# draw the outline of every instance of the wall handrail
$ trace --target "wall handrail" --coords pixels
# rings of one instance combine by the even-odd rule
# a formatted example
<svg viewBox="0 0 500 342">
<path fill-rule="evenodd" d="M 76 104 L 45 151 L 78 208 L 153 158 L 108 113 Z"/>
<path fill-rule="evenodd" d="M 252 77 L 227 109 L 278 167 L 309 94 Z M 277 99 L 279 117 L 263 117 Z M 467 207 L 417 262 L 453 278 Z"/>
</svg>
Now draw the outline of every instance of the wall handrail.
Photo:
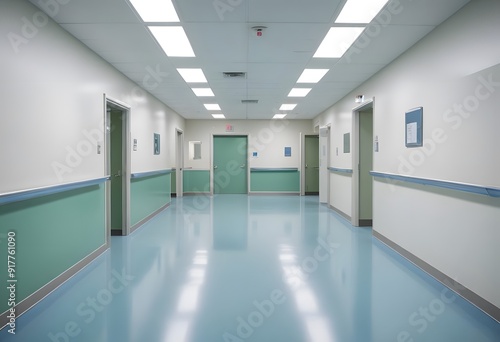
<svg viewBox="0 0 500 342">
<path fill-rule="evenodd" d="M 390 173 L 374 171 L 370 171 L 370 175 L 376 177 L 390 179 L 407 182 L 414 183 L 422 185 L 426 185 L 460 191 L 484 195 L 492 197 L 500 197 L 500 188 L 491 186 L 482 185 L 459 182 L 450 181 L 435 179 L 401 175 L 399 174 Z"/>
<path fill-rule="evenodd" d="M 132 173 L 130 177 L 135 179 L 148 177 L 165 174 L 171 173 L 176 170 L 174 169 L 162 169 L 164 170 L 159 170 L 142 172 Z"/>
<path fill-rule="evenodd" d="M 291 167 L 289 168 L 266 168 L 254 167 L 249 169 L 252 172 L 297 172 L 298 170 L 298 168 Z"/>
<path fill-rule="evenodd" d="M 352 174 L 353 172 L 353 170 L 351 169 L 343 168 L 331 167 L 326 168 L 331 172 L 335 172 L 346 173 Z"/>
<path fill-rule="evenodd" d="M 3 205 L 35 198 L 81 188 L 100 184 L 110 179 L 110 176 L 81 181 L 78 181 L 69 183 L 59 184 L 17 191 L 5 193 L 0 194 L 0 205 Z"/>
</svg>

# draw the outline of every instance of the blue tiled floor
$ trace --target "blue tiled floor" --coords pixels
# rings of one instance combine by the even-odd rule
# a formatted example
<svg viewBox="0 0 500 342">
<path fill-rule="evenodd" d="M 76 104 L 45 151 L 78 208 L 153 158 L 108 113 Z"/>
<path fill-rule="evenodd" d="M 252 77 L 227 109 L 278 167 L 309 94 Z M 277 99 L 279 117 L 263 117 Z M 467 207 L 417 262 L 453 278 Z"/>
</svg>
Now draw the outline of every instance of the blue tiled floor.
<svg viewBox="0 0 500 342">
<path fill-rule="evenodd" d="M 354 228 L 320 203 L 316 197 L 221 195 L 213 197 L 186 197 L 174 200 L 171 206 L 129 237 L 113 237 L 111 249 L 32 309 L 17 320 L 17 335 L 10 335 L 5 328 L 0 333 L 0 341 L 86 341 L 209 342 L 222 341 L 292 342 L 447 341 L 500 341 L 500 325 L 464 300 L 458 297 L 372 237 L 370 228 Z"/>
</svg>

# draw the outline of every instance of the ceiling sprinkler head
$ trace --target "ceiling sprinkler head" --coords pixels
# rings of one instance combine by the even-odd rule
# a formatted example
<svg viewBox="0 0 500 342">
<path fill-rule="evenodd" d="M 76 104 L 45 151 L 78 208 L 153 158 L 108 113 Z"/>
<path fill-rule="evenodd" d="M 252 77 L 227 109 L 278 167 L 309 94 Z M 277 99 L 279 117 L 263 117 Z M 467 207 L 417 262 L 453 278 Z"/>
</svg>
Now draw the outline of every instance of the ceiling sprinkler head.
<svg viewBox="0 0 500 342">
<path fill-rule="evenodd" d="M 255 31 L 256 31 L 257 36 L 260 37 L 262 36 L 263 32 L 263 30 L 267 28 L 266 26 L 255 26 L 251 28 Z"/>
</svg>

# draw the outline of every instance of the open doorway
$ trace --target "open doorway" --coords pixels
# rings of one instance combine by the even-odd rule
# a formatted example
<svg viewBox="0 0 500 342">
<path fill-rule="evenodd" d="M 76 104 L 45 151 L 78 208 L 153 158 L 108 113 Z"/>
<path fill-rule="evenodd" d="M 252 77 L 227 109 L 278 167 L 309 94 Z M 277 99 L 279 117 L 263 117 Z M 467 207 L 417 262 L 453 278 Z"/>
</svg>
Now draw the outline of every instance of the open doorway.
<svg viewBox="0 0 500 342">
<path fill-rule="evenodd" d="M 330 164 L 329 165 L 330 151 L 330 126 L 325 126 L 319 128 L 320 159 L 319 184 L 319 199 L 320 203 L 328 203 L 329 199 L 330 186 L 329 177 L 330 177 L 328 168 Z"/>
<path fill-rule="evenodd" d="M 129 183 L 130 171 L 129 130 L 129 119 L 130 107 L 118 101 L 109 98 L 105 98 L 106 108 L 106 169 L 107 173 L 110 177 L 110 181 L 106 192 L 107 198 L 107 222 L 108 230 L 111 235 L 128 235 L 130 231 L 129 207 L 130 195 Z"/>
<path fill-rule="evenodd" d="M 319 135 L 305 135 L 305 152 L 304 156 L 305 160 L 305 180 L 304 184 L 305 190 L 305 195 L 319 195 L 319 158 L 320 154 L 319 147 Z"/>
<path fill-rule="evenodd" d="M 179 129 L 176 129 L 176 169 L 175 176 L 173 180 L 172 189 L 173 194 L 177 197 L 183 197 L 183 175 L 184 153 L 184 138 L 183 131 Z"/>
<path fill-rule="evenodd" d="M 353 168 L 352 217 L 352 224 L 355 226 L 372 226 L 373 222 L 373 216 L 372 212 L 373 202 L 373 180 L 370 172 L 373 168 L 374 139 L 373 132 L 373 100 L 370 100 L 353 110 L 353 146 L 353 166 L 358 166 Z"/>
</svg>

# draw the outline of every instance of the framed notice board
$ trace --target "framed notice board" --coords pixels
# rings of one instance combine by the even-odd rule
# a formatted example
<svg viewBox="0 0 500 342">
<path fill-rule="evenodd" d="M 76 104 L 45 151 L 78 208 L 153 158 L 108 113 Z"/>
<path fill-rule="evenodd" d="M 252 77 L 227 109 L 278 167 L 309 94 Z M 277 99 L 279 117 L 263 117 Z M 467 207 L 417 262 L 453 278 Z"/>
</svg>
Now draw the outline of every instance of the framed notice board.
<svg viewBox="0 0 500 342">
<path fill-rule="evenodd" d="M 422 146 L 423 142 L 423 107 L 418 107 L 405 112 L 405 143 L 406 147 L 417 147 Z"/>
</svg>

